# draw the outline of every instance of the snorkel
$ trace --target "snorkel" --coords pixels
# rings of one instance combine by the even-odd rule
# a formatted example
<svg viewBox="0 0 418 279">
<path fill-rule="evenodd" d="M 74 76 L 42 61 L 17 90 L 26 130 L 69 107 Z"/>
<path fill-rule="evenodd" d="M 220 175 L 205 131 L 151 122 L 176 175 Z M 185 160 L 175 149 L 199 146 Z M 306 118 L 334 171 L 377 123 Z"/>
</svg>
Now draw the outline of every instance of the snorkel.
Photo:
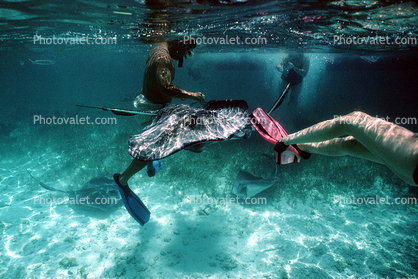
<svg viewBox="0 0 418 279">
<path fill-rule="evenodd" d="M 185 56 L 186 59 L 192 57 L 194 54 L 194 52 L 192 51 L 188 51 Z"/>
<path fill-rule="evenodd" d="M 191 50 L 196 47 L 196 43 L 192 42 L 189 43 L 185 41 L 181 40 L 173 40 L 168 42 L 168 47 L 171 58 L 179 61 L 178 66 L 180 69 L 183 65 L 184 58 L 188 58 L 194 55 L 193 51 Z"/>
<path fill-rule="evenodd" d="M 188 51 L 185 55 L 180 58 L 178 65 L 179 68 L 181 68 L 183 64 L 183 57 L 187 59 L 193 56 L 194 54 L 194 52 L 192 51 Z"/>
</svg>

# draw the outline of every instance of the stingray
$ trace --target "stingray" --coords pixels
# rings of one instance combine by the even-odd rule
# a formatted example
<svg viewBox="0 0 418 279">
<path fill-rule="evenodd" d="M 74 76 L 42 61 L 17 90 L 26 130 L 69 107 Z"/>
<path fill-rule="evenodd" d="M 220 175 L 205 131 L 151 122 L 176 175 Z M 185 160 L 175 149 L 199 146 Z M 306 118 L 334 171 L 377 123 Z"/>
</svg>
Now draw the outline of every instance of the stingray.
<svg viewBox="0 0 418 279">
<path fill-rule="evenodd" d="M 151 124 L 144 129 L 141 133 L 130 137 L 129 144 L 129 154 L 136 159 L 143 161 L 152 161 L 165 158 L 183 149 L 197 153 L 201 153 L 207 145 L 212 143 L 231 139 L 248 138 L 251 134 L 251 124 L 249 119 L 248 104 L 242 100 L 234 100 L 218 101 L 209 101 L 203 108 L 198 108 L 185 105 L 170 105 L 158 111 L 158 113 Z"/>
<path fill-rule="evenodd" d="M 280 181 L 277 175 L 277 166 L 275 163 L 276 167 L 276 172 L 274 176 L 270 178 L 266 179 L 260 177 L 254 176 L 246 171 L 240 170 L 233 185 L 231 193 L 237 196 L 242 199 L 250 198 L 267 189 L 275 184 Z M 263 155 L 273 160 L 275 160 L 264 154 Z"/>
<path fill-rule="evenodd" d="M 41 185 L 44 188 L 51 191 L 55 191 L 69 194 L 67 202 L 70 204 L 78 204 L 93 208 L 98 209 L 105 211 L 118 204 L 121 199 L 117 186 L 114 180 L 112 175 L 103 176 L 94 178 L 84 184 L 82 188 L 78 190 L 72 191 L 59 190 L 47 185 L 36 178 L 28 171 L 31 177 Z"/>
</svg>

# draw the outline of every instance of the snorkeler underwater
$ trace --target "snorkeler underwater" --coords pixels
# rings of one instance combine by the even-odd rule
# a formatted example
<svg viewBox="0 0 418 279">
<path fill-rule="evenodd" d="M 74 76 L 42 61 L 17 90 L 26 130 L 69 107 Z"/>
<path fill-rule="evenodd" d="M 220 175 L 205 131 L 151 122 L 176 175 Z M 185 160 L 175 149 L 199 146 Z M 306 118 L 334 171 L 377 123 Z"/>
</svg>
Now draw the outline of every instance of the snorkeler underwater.
<svg viewBox="0 0 418 279">
<path fill-rule="evenodd" d="M 418 5 L 411 1 L 259 1 L 243 0 L 213 1 L 88 1 L 65 2 L 52 0 L 47 3 L 32 1 L 0 1 L 0 103 L 2 114 L 0 125 L 0 233 L 0 278 L 297 278 L 417 278 L 418 274 L 418 108 L 417 81 L 418 65 Z"/>
</svg>

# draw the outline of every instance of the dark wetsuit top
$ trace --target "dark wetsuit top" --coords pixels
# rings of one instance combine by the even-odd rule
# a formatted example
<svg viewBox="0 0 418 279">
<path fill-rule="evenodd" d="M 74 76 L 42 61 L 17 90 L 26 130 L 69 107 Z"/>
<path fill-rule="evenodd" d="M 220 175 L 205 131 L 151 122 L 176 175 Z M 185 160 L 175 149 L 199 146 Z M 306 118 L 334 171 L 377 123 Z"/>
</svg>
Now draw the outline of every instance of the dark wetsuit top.
<svg viewBox="0 0 418 279">
<path fill-rule="evenodd" d="M 290 69 L 287 75 L 282 74 L 281 77 L 281 79 L 285 81 L 286 83 L 290 83 L 291 87 L 292 86 L 299 84 L 303 81 L 303 77 L 297 73 L 292 69 Z"/>
<path fill-rule="evenodd" d="M 141 93 L 149 100 L 158 104 L 163 104 L 170 103 L 172 98 L 182 93 L 182 90 L 173 84 L 172 81 L 175 75 L 175 71 L 174 64 L 167 49 L 162 46 L 156 46 L 150 53 L 146 62 L 142 89 Z"/>
</svg>

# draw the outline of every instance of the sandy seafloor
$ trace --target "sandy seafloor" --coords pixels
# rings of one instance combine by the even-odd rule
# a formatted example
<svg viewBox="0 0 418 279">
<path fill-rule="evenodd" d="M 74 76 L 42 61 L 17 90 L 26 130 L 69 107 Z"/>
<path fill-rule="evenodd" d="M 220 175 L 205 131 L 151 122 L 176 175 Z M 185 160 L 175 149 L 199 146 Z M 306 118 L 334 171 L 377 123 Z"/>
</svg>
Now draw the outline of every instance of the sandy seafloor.
<svg viewBox="0 0 418 279">
<path fill-rule="evenodd" d="M 33 125 L 30 119 L 23 119 L 9 137 L 1 137 L 0 184 L 0 230 L 2 237 L 0 252 L 0 278 L 381 278 L 415 278 L 418 274 L 418 245 L 417 237 L 418 205 L 375 204 L 359 205 L 335 203 L 334 196 L 372 198 L 388 198 L 391 203 L 396 198 L 418 198 L 416 189 L 405 184 L 385 167 L 358 159 L 313 156 L 310 160 L 286 166 L 278 166 L 279 183 L 256 197 L 266 197 L 267 204 L 252 205 L 222 204 L 191 204 L 183 202 L 184 196 L 220 198 L 229 197 L 232 185 L 239 169 L 267 178 L 275 174 L 272 162 L 259 154 L 272 154 L 272 146 L 256 134 L 248 140 L 221 143 L 209 146 L 201 155 L 183 151 L 163 160 L 164 169 L 153 178 L 148 178 L 144 170 L 129 180 L 132 189 L 140 196 L 152 213 L 150 220 L 143 228 L 131 218 L 123 206 L 117 206 L 108 211 L 93 210 L 79 205 L 34 204 L 35 197 L 66 197 L 66 193 L 50 192 L 40 187 L 29 175 L 26 170 L 48 185 L 62 189 L 77 189 L 93 177 L 123 171 L 132 159 L 127 152 L 128 135 L 135 133 L 135 126 L 128 119 L 119 118 L 118 126 L 59 126 Z"/>
</svg>

